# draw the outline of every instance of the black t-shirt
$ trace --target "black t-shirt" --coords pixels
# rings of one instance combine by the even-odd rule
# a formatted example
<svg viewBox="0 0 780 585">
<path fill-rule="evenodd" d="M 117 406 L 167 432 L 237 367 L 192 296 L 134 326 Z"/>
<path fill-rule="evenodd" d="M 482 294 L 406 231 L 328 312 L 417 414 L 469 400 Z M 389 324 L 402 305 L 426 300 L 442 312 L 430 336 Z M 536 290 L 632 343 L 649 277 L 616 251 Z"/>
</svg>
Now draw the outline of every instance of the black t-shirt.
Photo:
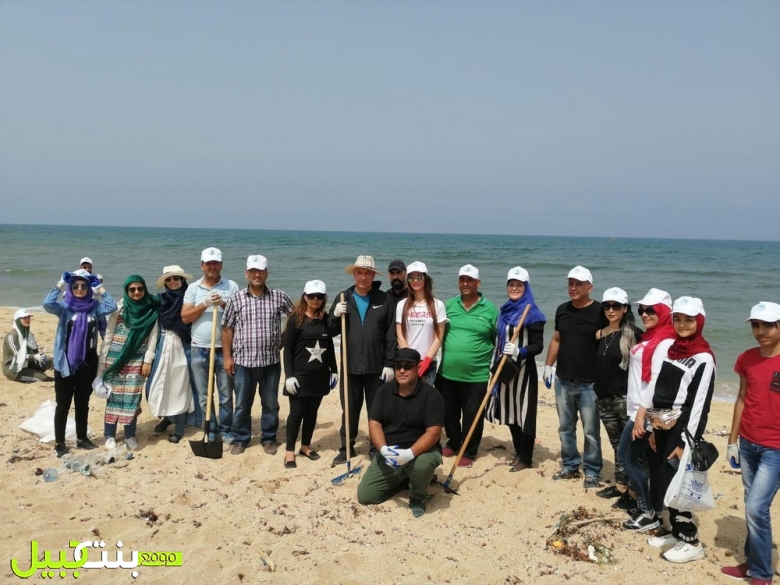
<svg viewBox="0 0 780 585">
<path fill-rule="evenodd" d="M 595 336 L 597 331 L 608 324 L 600 303 L 594 302 L 583 308 L 577 309 L 570 300 L 559 306 L 556 312 L 555 321 L 555 330 L 560 332 L 560 342 L 557 360 L 557 376 L 561 378 L 592 382 L 596 381 L 596 354 L 598 343 Z"/>
<path fill-rule="evenodd" d="M 338 373 L 334 347 L 332 339 L 328 333 L 328 316 L 326 312 L 324 319 L 311 319 L 307 316 L 301 324 L 297 325 L 297 315 L 294 313 L 289 316 L 286 326 L 284 340 L 284 369 L 287 377 L 296 377 L 299 385 L 298 396 L 324 396 L 330 392 L 329 382 L 331 373 Z M 286 388 L 282 394 L 288 395 Z"/>
<path fill-rule="evenodd" d="M 620 349 L 622 329 L 616 331 L 603 337 L 599 340 L 596 358 L 596 377 L 594 389 L 599 398 L 610 396 L 626 396 L 627 392 L 628 369 L 621 369 L 620 364 L 623 358 Z M 634 328 L 636 344 L 641 340 L 642 330 Z"/>
<path fill-rule="evenodd" d="M 444 403 L 439 391 L 426 382 L 420 380 L 414 391 L 409 395 L 404 397 L 399 394 L 398 382 L 394 380 L 381 386 L 377 391 L 370 414 L 370 419 L 382 424 L 384 434 L 388 445 L 397 445 L 402 449 L 410 448 L 426 431 L 429 427 L 438 426 L 444 426 Z"/>
</svg>

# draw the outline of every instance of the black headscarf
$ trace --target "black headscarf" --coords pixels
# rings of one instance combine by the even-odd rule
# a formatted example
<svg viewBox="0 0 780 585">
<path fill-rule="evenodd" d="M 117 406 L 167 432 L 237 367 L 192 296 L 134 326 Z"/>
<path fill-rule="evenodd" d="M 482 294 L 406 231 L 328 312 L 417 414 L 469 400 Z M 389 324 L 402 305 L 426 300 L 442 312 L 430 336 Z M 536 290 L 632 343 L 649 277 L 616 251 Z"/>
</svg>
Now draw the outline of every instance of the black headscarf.
<svg viewBox="0 0 780 585">
<path fill-rule="evenodd" d="M 183 341 L 187 342 L 191 341 L 190 324 L 184 324 L 181 318 L 181 314 L 184 297 L 187 287 L 187 282 L 182 278 L 182 285 L 176 290 L 172 290 L 168 288 L 167 283 L 164 291 L 159 296 L 161 303 L 159 310 L 159 322 L 162 328 L 174 332 Z"/>
</svg>

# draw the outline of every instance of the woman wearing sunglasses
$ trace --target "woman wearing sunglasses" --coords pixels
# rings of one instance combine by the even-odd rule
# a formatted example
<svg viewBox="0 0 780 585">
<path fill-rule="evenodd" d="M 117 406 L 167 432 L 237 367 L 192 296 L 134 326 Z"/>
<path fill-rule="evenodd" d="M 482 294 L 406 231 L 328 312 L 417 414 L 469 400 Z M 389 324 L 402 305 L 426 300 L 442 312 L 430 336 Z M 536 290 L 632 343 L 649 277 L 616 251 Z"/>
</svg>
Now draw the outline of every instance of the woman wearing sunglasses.
<svg viewBox="0 0 780 585">
<path fill-rule="evenodd" d="M 60 280 L 43 301 L 44 311 L 59 316 L 54 345 L 54 385 L 57 404 L 54 417 L 55 451 L 59 458 L 68 451 L 65 442 L 66 425 L 71 403 L 75 403 L 77 447 L 91 449 L 98 447 L 87 436 L 87 423 L 92 383 L 96 375 L 98 364 L 97 346 L 98 342 L 98 318 L 116 312 L 117 306 L 111 295 L 107 293 L 98 279 L 83 269 L 73 273 L 65 272 Z M 64 300 L 59 300 L 59 295 L 64 289 Z M 93 286 L 99 297 L 93 298 Z"/>
<path fill-rule="evenodd" d="M 289 398 L 290 410 L 287 421 L 286 439 L 285 468 L 297 468 L 295 447 L 299 431 L 303 427 L 299 454 L 311 460 L 318 460 L 321 456 L 310 447 L 317 420 L 318 410 L 323 399 L 338 382 L 338 371 L 333 341 L 327 332 L 329 318 L 327 308 L 326 284 L 319 280 L 312 280 L 305 284 L 304 291 L 294 311 L 288 318 L 284 338 L 284 352 L 283 359 L 286 378 L 283 394 Z"/>
<path fill-rule="evenodd" d="M 676 335 L 671 322 L 671 296 L 665 291 L 659 289 L 651 288 L 642 300 L 638 301 L 638 313 L 645 327 L 645 331 L 639 343 L 632 348 L 629 366 L 626 405 L 628 419 L 619 443 L 617 457 L 628 478 L 630 487 L 636 493 L 636 507 L 628 495 L 623 495 L 613 507 L 629 510 L 635 507 L 641 512 L 652 513 L 654 509 L 650 496 L 647 473 L 644 466 L 640 461 L 648 450 L 648 441 L 652 428 L 647 426 L 645 419 L 646 409 L 652 407 L 652 399 L 657 379 L 664 359 Z M 637 524 L 632 519 L 623 524 L 624 528 L 643 532 L 653 529 Z"/>
<path fill-rule="evenodd" d="M 418 368 L 418 375 L 430 384 L 434 383 L 437 366 L 436 357 L 442 342 L 447 321 L 445 304 L 434 297 L 432 292 L 433 282 L 427 271 L 427 266 L 422 262 L 416 261 L 407 266 L 407 277 L 409 297 L 398 302 L 396 309 L 396 324 L 397 340 L 399 349 L 409 347 L 419 352 L 422 358 Z"/>
<path fill-rule="evenodd" d="M 146 378 L 150 375 L 158 338 L 158 311 L 160 304 L 158 297 L 147 292 L 146 284 L 142 276 L 132 275 L 124 281 L 124 297 L 118 304 L 118 309 L 109 319 L 105 336 L 101 349 L 97 376 L 112 388 L 107 401 L 104 420 L 105 447 L 110 450 L 116 447 L 117 424 L 123 424 L 125 442 L 128 449 L 136 449 L 138 445 L 135 437 L 137 417 L 140 412 L 140 402 Z"/>
<path fill-rule="evenodd" d="M 161 421 L 154 428 L 154 433 L 164 433 L 171 423 L 175 423 L 174 431 L 167 440 L 172 443 L 179 443 L 184 434 L 186 419 L 189 411 L 200 410 L 196 392 L 190 375 L 191 345 L 190 324 L 185 324 L 180 317 L 188 279 L 193 279 L 179 265 L 164 266 L 162 276 L 157 279 L 157 287 L 166 289 L 160 294 L 159 321 L 160 335 L 156 350 L 152 371 L 147 383 L 147 399 L 152 415 L 161 417 Z M 199 425 L 201 420 L 194 420 L 193 425 Z"/>
<path fill-rule="evenodd" d="M 626 473 L 617 456 L 618 447 L 628 419 L 626 399 L 628 386 L 628 371 L 632 349 L 641 338 L 642 331 L 636 327 L 633 313 L 629 304 L 627 294 L 622 288 L 614 287 L 605 291 L 602 300 L 602 308 L 608 322 L 607 326 L 596 333 L 598 345 L 596 360 L 596 378 L 594 389 L 598 399 L 597 403 L 601 420 L 607 432 L 610 443 L 615 453 L 615 484 L 596 492 L 601 498 L 618 498 L 628 493 L 629 482 Z"/>
</svg>

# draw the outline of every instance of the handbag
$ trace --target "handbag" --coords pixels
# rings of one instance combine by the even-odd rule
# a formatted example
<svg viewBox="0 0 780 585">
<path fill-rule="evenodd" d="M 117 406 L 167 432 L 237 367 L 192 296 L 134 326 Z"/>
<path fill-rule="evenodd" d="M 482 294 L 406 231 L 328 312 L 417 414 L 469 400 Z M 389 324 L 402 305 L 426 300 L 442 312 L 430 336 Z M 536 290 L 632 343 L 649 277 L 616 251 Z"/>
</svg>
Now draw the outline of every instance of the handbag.
<svg viewBox="0 0 780 585">
<path fill-rule="evenodd" d="M 515 379 L 519 374 L 521 370 L 520 366 L 514 360 L 507 356 L 498 378 L 500 383 L 507 385 Z M 501 361 L 499 358 L 493 365 L 490 370 L 491 374 L 494 375 Z"/>
<path fill-rule="evenodd" d="M 708 470 L 718 459 L 719 455 L 717 448 L 713 444 L 702 439 L 696 441 L 690 433 L 687 428 L 683 428 L 686 436 L 687 442 L 691 447 L 691 464 L 694 470 L 703 472 Z"/>
<path fill-rule="evenodd" d="M 672 479 L 664 497 L 664 504 L 668 507 L 683 511 L 698 512 L 711 510 L 715 508 L 714 500 L 710 485 L 707 479 L 707 472 L 694 469 L 691 461 L 692 445 L 687 443 L 680 459 L 678 470 Z"/>
</svg>

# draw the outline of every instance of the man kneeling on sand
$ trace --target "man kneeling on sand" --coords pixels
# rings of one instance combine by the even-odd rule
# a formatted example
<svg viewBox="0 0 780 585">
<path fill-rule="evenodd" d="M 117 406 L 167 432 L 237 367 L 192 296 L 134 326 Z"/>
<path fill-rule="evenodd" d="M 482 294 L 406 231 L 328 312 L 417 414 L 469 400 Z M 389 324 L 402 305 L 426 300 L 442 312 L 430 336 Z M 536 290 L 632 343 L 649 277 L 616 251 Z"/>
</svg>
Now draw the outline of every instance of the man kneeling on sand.
<svg viewBox="0 0 780 585">
<path fill-rule="evenodd" d="M 442 459 L 439 443 L 444 423 L 444 404 L 440 394 L 436 389 L 418 377 L 419 352 L 410 348 L 399 349 L 394 360 L 395 379 L 378 388 L 369 417 L 369 431 L 372 444 L 378 451 L 362 478 L 357 491 L 359 503 L 364 505 L 381 503 L 408 486 L 410 491 L 410 507 L 415 518 L 425 513 L 425 502 L 428 497 L 427 487 Z"/>
</svg>

